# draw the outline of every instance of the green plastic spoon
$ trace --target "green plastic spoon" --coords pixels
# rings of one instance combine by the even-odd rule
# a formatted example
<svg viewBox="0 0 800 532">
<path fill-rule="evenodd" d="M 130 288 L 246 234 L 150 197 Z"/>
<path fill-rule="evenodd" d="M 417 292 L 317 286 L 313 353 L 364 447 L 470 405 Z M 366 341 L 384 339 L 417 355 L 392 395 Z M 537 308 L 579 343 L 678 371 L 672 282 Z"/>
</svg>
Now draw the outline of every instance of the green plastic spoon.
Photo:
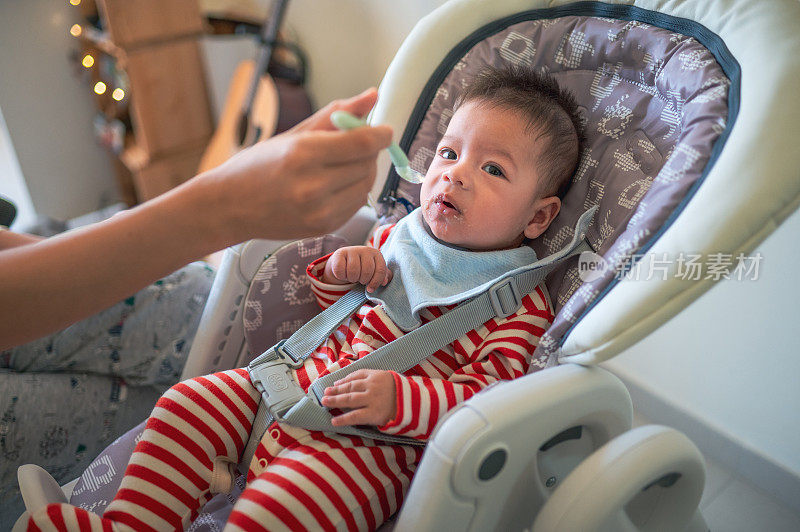
<svg viewBox="0 0 800 532">
<path fill-rule="evenodd" d="M 418 184 L 423 182 L 424 176 L 411 168 L 408 158 L 396 142 L 392 142 L 388 149 L 391 160 L 399 176 L 410 183 Z M 366 121 L 357 117 L 346 111 L 338 110 L 332 113 L 330 118 L 334 126 L 342 130 L 349 130 L 366 125 Z"/>
</svg>

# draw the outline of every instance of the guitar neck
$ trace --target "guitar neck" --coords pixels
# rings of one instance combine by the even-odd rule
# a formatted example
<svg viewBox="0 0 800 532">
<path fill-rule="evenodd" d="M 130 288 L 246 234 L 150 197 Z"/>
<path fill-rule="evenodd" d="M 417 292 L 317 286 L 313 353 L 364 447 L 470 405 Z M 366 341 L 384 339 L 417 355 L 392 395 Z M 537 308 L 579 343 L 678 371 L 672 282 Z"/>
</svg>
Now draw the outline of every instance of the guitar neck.
<svg viewBox="0 0 800 532">
<path fill-rule="evenodd" d="M 267 71 L 272 55 L 279 28 L 284 15 L 288 0 L 274 0 L 272 9 L 268 19 L 262 27 L 260 38 L 259 52 L 254 71 L 253 77 L 243 111 L 245 116 L 250 112 L 256 95 L 260 78 Z"/>
</svg>

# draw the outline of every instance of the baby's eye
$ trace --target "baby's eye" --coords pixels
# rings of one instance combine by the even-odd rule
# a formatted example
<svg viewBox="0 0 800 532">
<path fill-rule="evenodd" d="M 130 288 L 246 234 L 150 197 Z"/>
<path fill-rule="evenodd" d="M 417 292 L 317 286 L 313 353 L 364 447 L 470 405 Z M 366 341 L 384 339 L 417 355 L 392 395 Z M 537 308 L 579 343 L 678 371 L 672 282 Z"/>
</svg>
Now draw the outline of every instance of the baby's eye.
<svg viewBox="0 0 800 532">
<path fill-rule="evenodd" d="M 457 157 L 456 153 L 451 149 L 449 148 L 441 148 L 439 151 L 439 155 L 444 158 L 446 159 L 450 159 L 455 160 Z"/>
<path fill-rule="evenodd" d="M 497 166 L 493 164 L 488 164 L 483 167 L 483 170 L 492 175 L 501 177 L 505 175 L 504 174 L 502 170 Z"/>
</svg>

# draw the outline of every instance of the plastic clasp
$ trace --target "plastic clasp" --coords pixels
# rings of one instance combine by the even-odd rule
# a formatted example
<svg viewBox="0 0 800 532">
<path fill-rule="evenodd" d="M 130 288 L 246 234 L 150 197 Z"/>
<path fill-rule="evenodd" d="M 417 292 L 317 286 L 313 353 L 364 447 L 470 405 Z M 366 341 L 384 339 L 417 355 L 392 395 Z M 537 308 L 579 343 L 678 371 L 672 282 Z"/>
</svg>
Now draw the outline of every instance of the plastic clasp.
<svg viewBox="0 0 800 532">
<path fill-rule="evenodd" d="M 516 312 L 522 306 L 522 298 L 515 279 L 511 277 L 502 280 L 490 287 L 488 292 L 490 303 L 498 318 L 504 318 Z"/>
<path fill-rule="evenodd" d="M 298 368 L 303 365 L 303 360 L 301 358 L 297 358 L 285 349 L 286 339 L 279 341 L 273 348 L 278 357 L 286 363 L 294 368 Z"/>
<path fill-rule="evenodd" d="M 249 365 L 248 369 L 252 383 L 261 394 L 267 408 L 275 420 L 282 421 L 285 413 L 305 396 L 305 393 L 293 377 L 291 369 L 301 366 L 303 362 L 296 359 L 282 349 L 284 341 L 281 341 L 272 348 Z"/>
</svg>

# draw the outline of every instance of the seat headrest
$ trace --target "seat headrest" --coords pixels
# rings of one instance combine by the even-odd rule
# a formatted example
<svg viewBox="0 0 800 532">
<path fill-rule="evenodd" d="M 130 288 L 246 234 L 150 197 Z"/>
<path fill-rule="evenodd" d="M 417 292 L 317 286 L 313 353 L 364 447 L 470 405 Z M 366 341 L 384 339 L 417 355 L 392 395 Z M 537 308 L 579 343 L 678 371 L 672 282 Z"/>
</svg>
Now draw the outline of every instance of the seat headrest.
<svg viewBox="0 0 800 532">
<path fill-rule="evenodd" d="M 469 37 L 475 41 L 458 57 L 451 56 L 430 79 L 442 79 L 435 87 L 429 86 L 412 115 L 422 116 L 416 124 L 410 122 L 407 128 L 417 128 L 407 148 L 413 169 L 425 172 L 453 113 L 452 107 L 462 87 L 486 65 L 500 66 L 514 63 L 552 74 L 562 87 L 572 90 L 580 104 L 587 140 L 578 168 L 557 219 L 533 245 L 540 257 L 558 250 L 571 236 L 576 219 L 590 206 L 600 206 L 587 235 L 592 246 L 615 269 L 624 268 L 638 251 L 656 236 L 706 171 L 715 143 L 727 126 L 729 80 L 712 53 L 694 38 L 641 22 L 584 16 L 565 16 L 556 18 L 520 21 L 501 27 L 489 25 L 483 38 Z M 558 313 L 582 286 L 575 259 L 549 276 L 547 284 Z M 402 216 L 419 201 L 419 186 L 402 182 L 397 191 L 398 202 L 387 205 L 382 215 L 387 219 Z M 573 316 L 614 280 L 615 271 L 609 269 L 603 277 L 585 285 L 576 298 L 580 301 L 566 310 Z"/>
</svg>

